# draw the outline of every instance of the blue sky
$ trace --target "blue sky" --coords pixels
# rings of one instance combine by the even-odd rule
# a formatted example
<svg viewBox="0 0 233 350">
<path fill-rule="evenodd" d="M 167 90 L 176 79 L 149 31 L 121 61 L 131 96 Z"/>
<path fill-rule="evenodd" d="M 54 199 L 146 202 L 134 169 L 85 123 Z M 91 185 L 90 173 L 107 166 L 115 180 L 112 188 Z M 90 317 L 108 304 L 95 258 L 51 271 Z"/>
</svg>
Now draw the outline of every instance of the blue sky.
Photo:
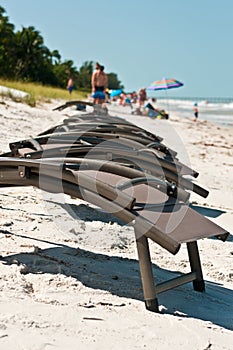
<svg viewBox="0 0 233 350">
<path fill-rule="evenodd" d="M 1 0 L 1 5 L 5 10 L 10 22 L 14 24 L 16 29 L 33 25 L 42 35 L 46 46 L 51 50 L 57 49 L 62 56 L 62 60 L 71 59 L 78 69 L 85 61 L 100 61 L 104 66 L 107 73 L 113 72 L 117 74 L 119 79 L 124 85 L 126 91 L 137 90 L 141 87 L 148 87 L 152 81 L 165 77 L 178 79 L 184 83 L 183 87 L 169 91 L 169 96 L 208 97 L 233 97 L 233 91 L 232 85 L 233 79 L 233 26 L 232 22 L 233 6 L 233 0 L 212 1 L 208 0 L 120 0 L 116 1 L 108 0 L 70 0 L 66 1 L 60 0 Z M 158 96 L 162 92 L 155 92 Z"/>
</svg>

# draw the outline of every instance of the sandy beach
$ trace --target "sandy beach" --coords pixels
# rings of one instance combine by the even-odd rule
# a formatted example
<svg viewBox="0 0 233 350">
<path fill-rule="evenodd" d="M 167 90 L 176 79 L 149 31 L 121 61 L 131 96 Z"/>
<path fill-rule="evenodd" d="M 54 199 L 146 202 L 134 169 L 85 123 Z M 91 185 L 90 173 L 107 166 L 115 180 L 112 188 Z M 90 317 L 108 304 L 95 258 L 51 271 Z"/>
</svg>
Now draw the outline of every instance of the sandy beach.
<svg viewBox="0 0 233 350">
<path fill-rule="evenodd" d="M 0 349 L 27 350 L 72 349 L 135 349 L 232 350 L 233 338 L 233 185 L 232 179 L 233 163 L 233 128 L 221 127 L 206 121 L 193 122 L 191 118 L 181 119 L 175 110 L 170 112 L 170 120 L 153 120 L 148 117 L 132 115 L 127 107 L 108 105 L 110 115 L 118 115 L 164 138 L 164 143 L 178 152 L 179 159 L 199 172 L 196 182 L 211 192 L 206 199 L 192 193 L 190 201 L 199 211 L 231 233 L 226 243 L 215 239 L 205 239 L 198 242 L 206 287 L 206 293 L 195 292 L 190 283 L 159 295 L 160 314 L 147 311 L 144 306 L 140 275 L 133 229 L 120 223 L 116 218 L 82 201 L 66 196 L 65 200 L 72 210 L 71 216 L 59 199 L 59 195 L 51 195 L 30 187 L 1 188 L 0 199 L 0 239 L 1 243 L 0 276 L 0 302 L 1 306 L 0 325 Z M 38 104 L 35 108 L 3 98 L 0 102 L 1 127 L 0 132 L 0 152 L 9 151 L 8 143 L 33 136 L 61 122 L 64 118 L 77 112 L 70 108 L 60 112 L 52 110 L 64 101 Z M 182 247 L 178 254 L 173 256 L 156 244 L 151 244 L 151 254 L 155 275 L 160 280 L 171 278 L 182 272 L 190 271 L 186 248 Z"/>
</svg>

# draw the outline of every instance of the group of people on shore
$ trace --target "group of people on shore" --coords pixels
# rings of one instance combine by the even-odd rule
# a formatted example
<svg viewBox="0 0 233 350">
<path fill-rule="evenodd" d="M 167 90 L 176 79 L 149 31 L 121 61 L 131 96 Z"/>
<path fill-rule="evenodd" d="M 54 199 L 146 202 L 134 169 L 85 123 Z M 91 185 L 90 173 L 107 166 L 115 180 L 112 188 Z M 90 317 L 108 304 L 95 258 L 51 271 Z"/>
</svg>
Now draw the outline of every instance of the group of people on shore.
<svg viewBox="0 0 233 350">
<path fill-rule="evenodd" d="M 151 104 L 157 100 L 153 99 L 152 98 L 151 103 L 147 103 L 148 99 L 145 87 L 140 88 L 138 92 L 134 91 L 130 93 L 126 93 L 120 90 L 118 90 L 122 92 L 111 99 L 111 94 L 108 88 L 108 77 L 104 70 L 104 66 L 97 62 L 96 61 L 95 68 L 92 74 L 91 79 L 91 96 L 94 104 L 98 104 L 103 106 L 104 103 L 113 101 L 118 103 L 123 106 L 130 106 L 132 110 L 132 114 L 144 115 L 148 115 L 152 117 L 156 117 L 160 112 Z M 67 85 L 68 92 L 71 96 L 73 89 L 73 82 L 72 77 L 69 77 Z M 135 108 L 132 107 L 135 105 Z"/>
<path fill-rule="evenodd" d="M 104 70 L 105 67 L 98 62 L 95 63 L 95 69 L 92 74 L 91 81 L 91 86 L 92 92 L 91 96 L 94 104 L 101 104 L 105 102 L 110 99 L 110 95 L 108 89 L 108 77 Z M 146 88 L 141 88 L 138 93 L 134 92 L 126 95 L 123 91 L 118 97 L 121 105 L 136 103 L 138 100 L 139 106 L 143 106 L 147 99 Z M 70 76 L 67 83 L 67 89 L 70 95 L 71 95 L 74 88 L 72 77 Z"/>
<path fill-rule="evenodd" d="M 156 117 L 157 113 L 163 116 L 157 108 L 152 105 L 156 100 L 152 98 L 151 102 L 145 103 L 148 99 L 145 87 L 139 89 L 138 93 L 134 92 L 127 94 L 123 92 L 117 97 L 119 104 L 124 106 L 129 105 L 133 110 L 133 104 L 138 102 L 138 106 L 133 113 L 136 114 L 146 114 L 152 117 Z M 104 70 L 105 67 L 98 62 L 96 62 L 94 71 L 91 78 L 91 86 L 92 92 L 91 96 L 93 99 L 93 103 L 102 105 L 102 104 L 110 99 L 110 95 L 108 89 L 108 77 Z M 68 90 L 70 95 L 71 95 L 74 87 L 72 77 L 69 77 L 67 85 Z M 198 117 L 198 105 L 195 101 L 193 109 L 194 117 L 193 121 L 197 121 Z M 166 119 L 168 119 L 168 115 L 163 111 Z"/>
<path fill-rule="evenodd" d="M 98 62 L 95 63 L 95 69 L 92 74 L 91 79 L 91 86 L 92 92 L 91 96 L 94 104 L 102 104 L 105 102 L 110 100 L 110 96 L 108 88 L 108 77 L 104 70 L 105 67 Z M 138 102 L 139 108 L 143 107 L 147 98 L 146 88 L 140 88 L 137 94 L 135 91 L 127 94 L 123 92 L 117 97 L 120 105 L 130 105 L 132 109 L 132 104 Z M 69 93 L 71 96 L 74 86 L 73 81 L 71 75 L 68 80 L 67 87 Z"/>
</svg>

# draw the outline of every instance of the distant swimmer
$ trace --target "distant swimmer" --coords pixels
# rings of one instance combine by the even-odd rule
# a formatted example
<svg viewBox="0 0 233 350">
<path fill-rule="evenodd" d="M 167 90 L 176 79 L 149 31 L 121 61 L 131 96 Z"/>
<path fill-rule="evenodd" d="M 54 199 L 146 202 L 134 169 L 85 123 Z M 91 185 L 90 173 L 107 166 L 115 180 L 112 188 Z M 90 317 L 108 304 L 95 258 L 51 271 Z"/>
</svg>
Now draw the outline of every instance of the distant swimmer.
<svg viewBox="0 0 233 350">
<path fill-rule="evenodd" d="M 198 118 L 198 105 L 196 101 L 194 104 L 193 110 L 194 114 L 194 121 L 196 122 Z"/>
</svg>

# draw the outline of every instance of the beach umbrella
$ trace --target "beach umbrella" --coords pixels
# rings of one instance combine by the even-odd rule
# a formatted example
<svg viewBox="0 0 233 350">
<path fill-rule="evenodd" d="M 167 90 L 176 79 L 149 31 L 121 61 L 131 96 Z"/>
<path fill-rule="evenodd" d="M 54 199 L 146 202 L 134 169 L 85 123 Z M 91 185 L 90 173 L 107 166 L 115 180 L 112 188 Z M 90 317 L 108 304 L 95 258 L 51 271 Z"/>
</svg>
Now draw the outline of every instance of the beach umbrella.
<svg viewBox="0 0 233 350">
<path fill-rule="evenodd" d="M 111 98 L 117 96 L 119 96 L 122 92 L 122 90 L 120 89 L 117 89 L 113 90 L 109 90 L 110 94 L 110 96 Z"/>
<path fill-rule="evenodd" d="M 169 79 L 163 78 L 162 80 L 158 80 L 153 82 L 153 83 L 146 89 L 151 91 L 160 90 L 166 90 L 174 88 L 177 88 L 183 86 L 183 83 L 175 79 Z"/>
<path fill-rule="evenodd" d="M 180 87 L 184 85 L 183 83 L 175 79 L 169 79 L 163 78 L 162 80 L 158 80 L 153 82 L 153 83 L 146 89 L 150 91 L 165 90 L 167 94 L 167 91 L 169 89 L 176 88 Z M 167 111 L 169 108 L 168 103 L 168 99 L 166 104 L 167 106 Z"/>
</svg>

